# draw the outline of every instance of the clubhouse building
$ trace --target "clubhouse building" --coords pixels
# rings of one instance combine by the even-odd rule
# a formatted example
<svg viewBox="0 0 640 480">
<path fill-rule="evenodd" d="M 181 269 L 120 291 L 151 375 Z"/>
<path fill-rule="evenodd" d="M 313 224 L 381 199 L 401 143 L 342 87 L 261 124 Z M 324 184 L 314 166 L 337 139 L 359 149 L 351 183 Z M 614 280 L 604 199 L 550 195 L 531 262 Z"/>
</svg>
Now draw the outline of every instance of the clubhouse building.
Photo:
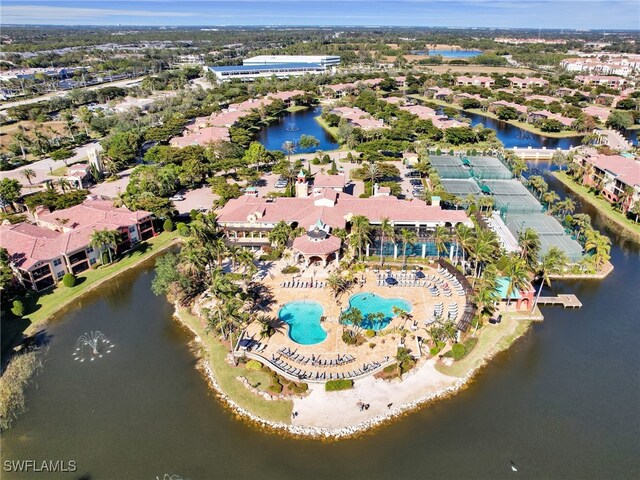
<svg viewBox="0 0 640 480">
<path fill-rule="evenodd" d="M 261 55 L 243 60 L 243 65 L 231 66 L 213 66 L 207 67 L 215 76 L 218 82 L 222 82 L 234 80 L 253 81 L 259 78 L 270 78 L 274 76 L 278 78 L 288 78 L 293 76 L 316 75 L 333 71 L 340 62 L 340 56 L 298 55 Z"/>
</svg>

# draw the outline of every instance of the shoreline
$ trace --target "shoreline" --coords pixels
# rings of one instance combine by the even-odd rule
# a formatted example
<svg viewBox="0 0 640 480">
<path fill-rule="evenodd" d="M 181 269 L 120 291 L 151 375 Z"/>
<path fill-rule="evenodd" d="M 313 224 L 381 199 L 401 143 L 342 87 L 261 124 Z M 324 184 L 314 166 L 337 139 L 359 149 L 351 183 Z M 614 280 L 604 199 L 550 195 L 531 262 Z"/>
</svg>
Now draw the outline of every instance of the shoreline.
<svg viewBox="0 0 640 480">
<path fill-rule="evenodd" d="M 553 132 L 544 132 L 532 125 L 525 122 L 517 122 L 509 120 L 502 120 L 490 112 L 477 109 L 469 109 L 467 110 L 456 104 L 450 103 L 440 100 L 428 98 L 421 95 L 410 95 L 408 96 L 422 102 L 428 102 L 436 104 L 443 107 L 449 107 L 459 111 L 478 115 L 511 125 L 526 131 L 543 137 L 560 139 L 565 138 L 575 138 L 584 136 L 584 134 L 575 131 Z"/>
<path fill-rule="evenodd" d="M 154 258 L 154 257 L 182 241 L 179 237 L 175 237 L 172 241 L 156 250 L 151 252 L 147 255 L 143 255 L 138 259 L 129 265 L 121 269 L 118 269 L 106 276 L 98 280 L 89 286 L 84 290 L 57 305 L 53 311 L 44 319 L 30 324 L 24 332 L 25 335 L 33 334 L 38 328 L 46 326 L 51 320 L 63 310 L 82 298 L 87 294 L 93 291 L 104 283 L 133 268 L 138 267 L 141 263 Z"/>
<path fill-rule="evenodd" d="M 607 225 L 611 228 L 618 234 L 632 241 L 637 244 L 640 244 L 640 232 L 635 231 L 628 225 L 611 212 L 606 209 L 604 205 L 600 205 L 600 202 L 607 202 L 605 200 L 599 199 L 590 193 L 580 191 L 587 188 L 581 185 L 569 178 L 565 172 L 551 172 L 553 176 L 572 192 L 575 195 L 596 209 L 598 213 L 602 215 L 605 220 Z M 640 231 L 640 226 L 637 227 Z"/>
<path fill-rule="evenodd" d="M 528 321 L 523 328 L 516 327 L 515 331 L 501 337 L 499 341 L 487 350 L 481 360 L 461 377 L 447 375 L 451 380 L 451 384 L 435 392 L 420 396 L 415 400 L 404 403 L 386 413 L 377 415 L 363 421 L 339 427 L 324 427 L 301 425 L 295 425 L 288 423 L 267 420 L 241 406 L 232 398 L 228 395 L 220 385 L 207 359 L 202 356 L 198 356 L 198 370 L 202 371 L 209 385 L 222 405 L 230 411 L 237 418 L 265 432 L 286 435 L 294 438 L 333 441 L 354 438 L 378 428 L 384 427 L 401 418 L 438 401 L 451 397 L 466 387 L 496 355 L 510 348 L 516 341 L 524 336 L 530 329 L 532 321 Z M 208 352 L 205 343 L 193 326 L 182 316 L 178 305 L 174 303 L 174 310 L 173 317 L 194 335 L 193 341 L 198 344 L 204 352 Z M 409 375 L 418 375 L 421 369 L 428 365 L 424 363 Z M 331 392 L 335 394 L 340 392 Z"/>
</svg>

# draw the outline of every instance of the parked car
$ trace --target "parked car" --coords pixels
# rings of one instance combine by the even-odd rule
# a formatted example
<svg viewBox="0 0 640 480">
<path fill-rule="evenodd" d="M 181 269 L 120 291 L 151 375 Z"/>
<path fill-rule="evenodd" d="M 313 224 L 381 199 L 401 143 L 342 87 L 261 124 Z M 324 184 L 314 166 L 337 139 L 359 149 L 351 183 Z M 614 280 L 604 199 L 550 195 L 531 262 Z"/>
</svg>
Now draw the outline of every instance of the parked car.
<svg viewBox="0 0 640 480">
<path fill-rule="evenodd" d="M 171 201 L 184 201 L 185 199 L 185 197 L 183 195 L 177 194 L 172 196 L 168 199 Z"/>
<path fill-rule="evenodd" d="M 418 185 L 422 185 L 422 181 L 419 179 L 411 179 L 410 182 L 410 184 L 416 186 Z"/>
<path fill-rule="evenodd" d="M 414 170 L 407 172 L 405 175 L 406 178 L 418 178 L 421 176 L 420 172 L 416 170 Z"/>
<path fill-rule="evenodd" d="M 275 188 L 285 188 L 287 185 L 287 181 L 285 180 L 278 180 L 275 184 Z"/>
</svg>

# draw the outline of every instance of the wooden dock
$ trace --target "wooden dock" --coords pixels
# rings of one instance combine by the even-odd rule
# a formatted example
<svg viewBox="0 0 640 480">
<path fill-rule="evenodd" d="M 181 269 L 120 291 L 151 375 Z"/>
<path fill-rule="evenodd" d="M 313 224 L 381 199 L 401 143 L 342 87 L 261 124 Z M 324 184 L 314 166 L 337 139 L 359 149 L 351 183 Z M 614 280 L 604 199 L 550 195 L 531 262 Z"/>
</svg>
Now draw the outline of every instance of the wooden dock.
<svg viewBox="0 0 640 480">
<path fill-rule="evenodd" d="M 541 296 L 538 301 L 538 304 L 544 306 L 555 306 L 553 305 L 563 306 L 563 308 L 581 308 L 582 304 L 578 298 L 573 294 L 560 294 L 556 296 L 551 296 L 545 297 Z"/>
</svg>

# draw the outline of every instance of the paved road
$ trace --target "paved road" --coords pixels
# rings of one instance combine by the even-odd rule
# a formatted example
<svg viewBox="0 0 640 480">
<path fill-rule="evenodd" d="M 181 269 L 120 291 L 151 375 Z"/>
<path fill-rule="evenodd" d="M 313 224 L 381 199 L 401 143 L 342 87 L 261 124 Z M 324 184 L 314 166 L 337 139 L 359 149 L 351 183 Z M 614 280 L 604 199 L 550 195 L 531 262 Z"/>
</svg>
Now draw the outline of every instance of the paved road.
<svg viewBox="0 0 640 480">
<path fill-rule="evenodd" d="M 608 129 L 610 130 L 603 130 L 606 140 L 608 146 L 614 150 L 624 151 L 633 149 L 631 143 L 617 131 Z"/>
<path fill-rule="evenodd" d="M 22 166 L 10 171 L 0 172 L 0 178 L 12 178 L 18 180 L 25 186 L 29 186 L 29 182 L 21 175 L 22 171 L 28 168 L 36 171 L 36 176 L 32 181 L 33 184 L 38 184 L 47 179 L 52 178 L 50 174 L 51 170 L 64 166 L 64 162 L 60 161 L 55 161 L 48 157 L 47 158 Z M 87 151 L 92 148 L 102 149 L 97 141 L 77 148 L 75 155 L 66 161 L 69 165 L 83 161 L 87 159 Z"/>
<path fill-rule="evenodd" d="M 65 90 L 67 91 L 54 92 L 37 97 L 21 100 L 10 102 L 4 102 L 0 103 L 0 111 L 3 111 L 9 108 L 17 106 L 40 102 L 55 97 L 63 97 L 73 90 Z M 81 88 L 84 90 L 94 90 L 110 86 L 117 87 L 128 87 L 140 82 L 145 76 L 134 78 L 121 80 L 113 82 L 108 82 Z"/>
</svg>

